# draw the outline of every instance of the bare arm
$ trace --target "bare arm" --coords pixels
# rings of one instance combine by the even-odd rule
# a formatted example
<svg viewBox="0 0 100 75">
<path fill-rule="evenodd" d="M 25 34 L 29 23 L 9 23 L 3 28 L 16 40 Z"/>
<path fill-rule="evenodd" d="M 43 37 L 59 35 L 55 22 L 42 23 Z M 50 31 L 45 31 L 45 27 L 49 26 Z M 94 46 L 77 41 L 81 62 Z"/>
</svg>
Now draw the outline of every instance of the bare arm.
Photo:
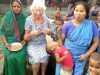
<svg viewBox="0 0 100 75">
<path fill-rule="evenodd" d="M 54 56 L 56 57 L 56 62 L 62 62 L 60 60 L 60 56 L 58 55 Z"/>
<path fill-rule="evenodd" d="M 25 30 L 24 39 L 25 41 L 29 41 L 30 39 L 30 32 L 27 30 Z"/>
<path fill-rule="evenodd" d="M 5 36 L 2 36 L 1 39 L 3 43 L 4 43 L 7 47 L 8 43 Z"/>
<path fill-rule="evenodd" d="M 93 42 L 91 46 L 86 54 L 89 56 L 95 51 L 99 43 L 99 37 L 95 37 L 93 40 Z"/>
<path fill-rule="evenodd" d="M 58 55 L 56 55 L 56 61 L 59 62 L 63 61 L 67 56 L 67 52 L 61 57 Z"/>
<path fill-rule="evenodd" d="M 65 36 L 63 32 L 61 35 L 61 40 L 64 41 Z"/>
<path fill-rule="evenodd" d="M 7 40 L 5 36 L 2 36 L 1 39 L 7 49 L 8 47 L 9 51 L 11 49 L 11 45 L 7 42 Z"/>
<path fill-rule="evenodd" d="M 31 31 L 31 32 L 27 30 L 25 30 L 24 39 L 25 41 L 29 41 L 30 40 L 32 36 L 37 36 L 41 34 L 39 31 Z"/>
<path fill-rule="evenodd" d="M 93 40 L 93 42 L 88 51 L 87 52 L 87 53 L 80 55 L 80 60 L 87 60 L 87 58 L 91 56 L 91 55 L 96 49 L 98 45 L 99 41 L 99 37 L 95 37 Z"/>
</svg>

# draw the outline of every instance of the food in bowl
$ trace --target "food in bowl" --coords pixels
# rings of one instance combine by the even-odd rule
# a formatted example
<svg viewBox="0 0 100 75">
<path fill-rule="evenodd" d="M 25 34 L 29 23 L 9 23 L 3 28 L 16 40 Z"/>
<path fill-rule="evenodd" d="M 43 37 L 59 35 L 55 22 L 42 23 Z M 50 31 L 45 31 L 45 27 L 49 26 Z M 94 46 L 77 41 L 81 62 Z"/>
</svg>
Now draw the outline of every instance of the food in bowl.
<svg viewBox="0 0 100 75">
<path fill-rule="evenodd" d="M 22 44 L 18 42 L 15 42 L 11 44 L 11 49 L 9 50 L 13 51 L 17 51 L 21 50 L 23 46 L 22 45 Z"/>
</svg>

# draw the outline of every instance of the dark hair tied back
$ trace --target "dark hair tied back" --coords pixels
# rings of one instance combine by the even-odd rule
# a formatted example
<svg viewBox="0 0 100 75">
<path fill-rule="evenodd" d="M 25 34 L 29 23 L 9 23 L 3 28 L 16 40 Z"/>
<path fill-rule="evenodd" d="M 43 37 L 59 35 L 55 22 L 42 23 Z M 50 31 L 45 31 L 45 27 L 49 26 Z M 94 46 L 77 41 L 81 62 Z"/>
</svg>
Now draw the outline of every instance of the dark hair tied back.
<svg viewBox="0 0 100 75">
<path fill-rule="evenodd" d="M 86 11 L 86 18 L 90 17 L 89 16 L 89 7 L 88 3 L 87 3 L 83 1 L 79 1 L 75 3 L 74 8 L 74 10 L 76 6 L 79 5 L 83 5 Z"/>
</svg>

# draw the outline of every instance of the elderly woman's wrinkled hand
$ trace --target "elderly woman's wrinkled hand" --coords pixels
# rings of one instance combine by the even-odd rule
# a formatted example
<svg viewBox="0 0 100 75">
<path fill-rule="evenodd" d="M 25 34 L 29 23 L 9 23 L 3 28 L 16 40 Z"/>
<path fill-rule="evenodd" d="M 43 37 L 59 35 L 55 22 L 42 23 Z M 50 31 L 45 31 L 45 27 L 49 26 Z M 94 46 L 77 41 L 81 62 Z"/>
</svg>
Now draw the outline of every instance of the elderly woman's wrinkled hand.
<svg viewBox="0 0 100 75">
<path fill-rule="evenodd" d="M 41 31 L 42 33 L 46 35 L 46 34 L 50 34 L 50 29 L 48 27 L 48 29 Z"/>
<path fill-rule="evenodd" d="M 37 36 L 41 33 L 38 31 L 31 31 L 30 34 L 32 36 L 34 35 Z"/>
</svg>

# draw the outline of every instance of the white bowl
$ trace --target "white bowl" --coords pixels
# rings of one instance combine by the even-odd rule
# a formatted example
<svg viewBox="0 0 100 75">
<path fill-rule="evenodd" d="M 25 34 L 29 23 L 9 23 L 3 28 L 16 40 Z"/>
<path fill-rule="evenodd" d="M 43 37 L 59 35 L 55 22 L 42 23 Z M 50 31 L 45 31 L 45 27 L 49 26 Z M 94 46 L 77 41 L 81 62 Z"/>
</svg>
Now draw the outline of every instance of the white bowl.
<svg viewBox="0 0 100 75">
<path fill-rule="evenodd" d="M 9 50 L 13 51 L 17 51 L 21 50 L 23 46 L 22 45 L 22 44 L 18 42 L 15 42 L 11 44 L 11 49 Z"/>
</svg>

